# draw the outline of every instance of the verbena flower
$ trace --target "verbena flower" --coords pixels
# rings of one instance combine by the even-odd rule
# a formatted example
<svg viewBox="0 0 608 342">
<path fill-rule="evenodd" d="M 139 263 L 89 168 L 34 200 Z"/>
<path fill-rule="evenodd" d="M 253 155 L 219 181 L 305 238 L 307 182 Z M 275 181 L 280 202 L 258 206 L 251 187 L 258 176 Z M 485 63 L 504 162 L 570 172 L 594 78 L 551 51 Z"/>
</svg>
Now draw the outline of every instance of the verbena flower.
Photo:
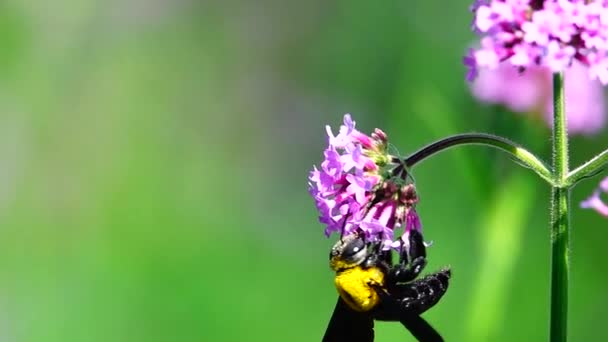
<svg viewBox="0 0 608 342">
<path fill-rule="evenodd" d="M 381 242 L 385 250 L 393 246 L 394 230 L 405 225 L 405 234 L 412 229 L 421 230 L 420 220 L 415 210 L 418 199 L 414 185 L 406 181 L 406 173 L 399 161 L 388 153 L 388 138 L 384 132 L 377 129 L 369 136 L 358 131 L 350 115 L 346 113 L 344 123 L 340 128 L 338 134 L 334 135 L 330 127 L 326 127 L 328 138 L 328 145 L 324 152 L 324 159 L 319 168 L 314 167 L 309 176 L 309 192 L 313 197 L 320 215 L 318 220 L 325 225 L 325 233 L 328 237 L 335 232 L 344 235 L 356 233 L 364 235 L 368 240 Z"/>
<path fill-rule="evenodd" d="M 600 184 L 598 188 L 593 193 L 590 197 L 581 203 L 581 208 L 587 208 L 592 209 L 596 211 L 602 215 L 608 217 L 608 204 L 601 198 L 602 194 L 608 194 L 608 177 L 606 177 Z"/>
<path fill-rule="evenodd" d="M 543 66 L 554 72 L 561 72 L 570 67 L 573 61 L 577 60 L 588 67 L 588 76 L 592 79 L 598 79 L 603 84 L 608 84 L 608 2 L 604 0 L 591 1 L 583 0 L 476 0 L 471 10 L 474 14 L 473 30 L 482 36 L 480 48 L 470 52 L 464 61 L 470 70 L 467 78 L 475 74 L 478 67 L 497 68 L 500 63 L 504 61 L 517 68 L 524 69 L 534 66 Z"/>
<path fill-rule="evenodd" d="M 484 102 L 503 105 L 515 112 L 541 112 L 548 126 L 552 126 L 553 114 L 552 89 L 551 71 L 548 67 L 533 66 L 528 68 L 524 74 L 508 64 L 502 63 L 495 70 L 485 69 L 479 70 L 479 75 L 471 84 L 471 91 L 475 97 Z M 602 85 L 596 80 L 591 80 L 587 77 L 589 69 L 580 63 L 575 61 L 571 67 L 565 71 L 565 91 L 568 132 L 572 134 L 593 134 L 598 132 L 604 127 L 606 120 L 604 99 Z"/>
</svg>

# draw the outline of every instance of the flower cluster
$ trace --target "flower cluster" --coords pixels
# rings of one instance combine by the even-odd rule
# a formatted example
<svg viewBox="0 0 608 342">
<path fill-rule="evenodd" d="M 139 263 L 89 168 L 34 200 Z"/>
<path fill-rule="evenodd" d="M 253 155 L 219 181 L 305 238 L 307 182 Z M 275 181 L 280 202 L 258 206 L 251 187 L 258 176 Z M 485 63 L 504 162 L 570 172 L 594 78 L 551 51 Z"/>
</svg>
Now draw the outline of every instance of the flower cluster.
<svg viewBox="0 0 608 342">
<path fill-rule="evenodd" d="M 414 185 L 406 181 L 407 175 L 403 165 L 388 153 L 388 136 L 378 128 L 369 136 L 358 131 L 350 115 L 345 114 L 344 123 L 335 137 L 331 129 L 327 125 L 328 146 L 324 152 L 324 159 L 319 169 L 314 167 L 309 176 L 309 192 L 313 197 L 320 214 L 319 220 L 326 226 L 325 233 L 328 237 L 334 232 L 344 235 L 356 233 L 365 236 L 368 241 L 380 241 L 385 249 L 399 246 L 401 242 L 394 242 L 394 230 L 405 225 L 404 241 L 407 241 L 407 235 L 411 229 L 421 230 L 420 220 L 415 210 L 418 199 Z"/>
<path fill-rule="evenodd" d="M 485 69 L 480 70 L 478 76 L 470 85 L 471 91 L 476 98 L 484 102 L 503 105 L 515 112 L 543 113 L 545 122 L 552 127 L 553 112 L 551 72 L 547 67 L 531 66 L 522 74 L 516 69 L 506 63 L 502 63 L 495 70 Z M 584 134 L 588 135 L 597 133 L 605 126 L 606 118 L 603 91 L 601 84 L 596 80 L 591 80 L 587 77 L 589 69 L 576 60 L 571 67 L 565 71 L 565 76 L 568 81 L 565 85 L 565 91 L 568 134 Z"/>
<path fill-rule="evenodd" d="M 587 66 L 590 79 L 598 79 L 603 84 L 608 84 L 608 2 L 603 0 L 590 1 L 586 0 L 476 0 L 471 9 L 474 14 L 473 30 L 482 35 L 481 48 L 470 51 L 464 62 L 470 69 L 467 77 L 470 81 L 476 77 L 478 67 L 496 68 L 501 61 L 509 60 L 510 64 L 522 70 L 532 66 L 546 66 L 553 72 L 561 72 L 569 67 L 575 59 Z"/>
<path fill-rule="evenodd" d="M 602 215 L 608 217 L 608 205 L 603 201 L 601 197 L 602 193 L 608 194 L 608 176 L 600 183 L 599 188 L 595 190 L 593 194 L 587 199 L 581 203 L 581 207 L 584 208 L 594 209 L 595 210 Z"/>
</svg>

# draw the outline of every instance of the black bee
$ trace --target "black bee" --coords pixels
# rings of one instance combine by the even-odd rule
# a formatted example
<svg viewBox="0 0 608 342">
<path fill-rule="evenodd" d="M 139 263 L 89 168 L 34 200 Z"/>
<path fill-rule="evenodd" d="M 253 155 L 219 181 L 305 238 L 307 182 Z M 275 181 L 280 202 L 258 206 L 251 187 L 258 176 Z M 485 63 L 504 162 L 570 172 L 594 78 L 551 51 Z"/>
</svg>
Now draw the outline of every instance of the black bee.
<svg viewBox="0 0 608 342">
<path fill-rule="evenodd" d="M 426 248 L 421 234 L 417 230 L 412 230 L 406 243 L 401 248 L 399 264 L 392 264 L 390 251 L 381 251 L 380 243 L 369 243 L 356 234 L 346 236 L 335 244 L 330 253 L 330 267 L 336 272 L 335 283 L 340 296 L 322 341 L 327 342 L 345 341 L 352 342 L 368 342 L 374 339 L 374 320 L 389 321 L 400 321 L 420 342 L 443 341 L 439 333 L 426 321 L 420 315 L 436 304 L 446 292 L 451 273 L 447 268 L 419 279 L 415 279 L 426 265 Z"/>
</svg>

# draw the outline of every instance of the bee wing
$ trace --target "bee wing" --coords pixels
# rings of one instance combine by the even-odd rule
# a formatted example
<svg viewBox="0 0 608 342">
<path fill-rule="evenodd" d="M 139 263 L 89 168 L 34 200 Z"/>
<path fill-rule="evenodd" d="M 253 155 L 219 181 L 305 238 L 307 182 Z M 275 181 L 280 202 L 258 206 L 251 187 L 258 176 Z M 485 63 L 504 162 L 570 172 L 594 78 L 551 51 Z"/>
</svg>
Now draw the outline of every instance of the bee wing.
<svg viewBox="0 0 608 342">
<path fill-rule="evenodd" d="M 356 342 L 372 342 L 374 339 L 374 324 L 371 315 L 354 311 L 348 307 L 346 303 L 339 297 L 324 336 L 321 342 L 337 342 L 341 341 Z"/>
<path fill-rule="evenodd" d="M 409 330 L 412 335 L 420 342 L 442 342 L 444 341 L 440 334 L 425 320 L 421 316 L 417 315 L 403 315 L 400 320 L 404 327 Z"/>
</svg>

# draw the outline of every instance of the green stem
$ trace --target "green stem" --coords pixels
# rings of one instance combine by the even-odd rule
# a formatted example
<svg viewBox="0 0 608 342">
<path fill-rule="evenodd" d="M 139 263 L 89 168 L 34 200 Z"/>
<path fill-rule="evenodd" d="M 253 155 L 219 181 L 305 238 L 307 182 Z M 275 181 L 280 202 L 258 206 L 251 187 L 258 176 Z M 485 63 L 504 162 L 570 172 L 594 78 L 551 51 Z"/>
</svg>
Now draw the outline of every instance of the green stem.
<svg viewBox="0 0 608 342">
<path fill-rule="evenodd" d="M 568 152 L 568 143 L 565 108 L 564 85 L 564 81 L 563 74 L 557 72 L 553 77 L 554 109 L 553 138 L 553 164 L 556 177 L 560 180 L 565 180 L 568 174 L 568 165 L 569 161 Z"/>
<path fill-rule="evenodd" d="M 567 184 L 568 170 L 568 143 L 565 107 L 564 88 L 564 80 L 562 72 L 553 76 L 554 121 L 553 126 L 553 167 L 555 179 L 552 189 L 551 246 L 552 250 L 551 269 L 551 301 L 550 342 L 565 342 L 567 338 L 568 284 L 569 274 L 569 188 Z"/>
<path fill-rule="evenodd" d="M 568 213 L 569 199 L 569 189 L 554 187 L 552 194 L 552 236 L 551 240 L 552 252 L 551 285 L 551 309 L 550 342 L 563 342 L 567 340 L 567 321 L 568 299 L 569 260 L 569 229 L 568 225 L 569 221 Z"/>
<path fill-rule="evenodd" d="M 566 185 L 571 186 L 575 184 L 579 181 L 585 178 L 590 177 L 594 175 L 602 169 L 608 162 L 608 150 L 604 151 L 587 162 L 569 173 L 566 181 Z"/>
<path fill-rule="evenodd" d="M 527 150 L 519 145 L 505 138 L 489 134 L 479 133 L 470 133 L 466 134 L 460 134 L 448 137 L 430 144 L 415 152 L 405 159 L 405 167 L 410 168 L 430 156 L 454 146 L 466 144 L 471 144 L 484 145 L 496 148 L 506 152 L 510 154 L 517 159 L 520 163 L 536 172 L 542 178 L 551 184 L 554 184 L 552 173 L 543 161 Z"/>
</svg>

